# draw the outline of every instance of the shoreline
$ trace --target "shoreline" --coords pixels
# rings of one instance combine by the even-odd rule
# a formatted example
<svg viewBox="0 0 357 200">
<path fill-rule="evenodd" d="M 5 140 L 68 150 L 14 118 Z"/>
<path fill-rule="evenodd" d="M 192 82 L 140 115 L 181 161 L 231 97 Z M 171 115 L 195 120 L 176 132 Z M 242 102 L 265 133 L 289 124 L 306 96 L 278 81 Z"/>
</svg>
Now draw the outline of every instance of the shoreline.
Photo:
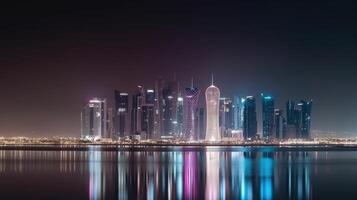
<svg viewBox="0 0 357 200">
<path fill-rule="evenodd" d="M 259 150 L 268 151 L 300 151 L 334 151 L 338 150 L 351 151 L 357 151 L 357 144 L 288 144 L 0 144 L 0 150 L 23 150 L 46 151 L 86 151 L 90 150 L 105 151 L 174 151 L 178 150 L 183 151 L 208 151 L 212 150 L 237 151 L 247 151 L 247 152 Z M 268 149 L 269 147 L 274 149 Z"/>
</svg>

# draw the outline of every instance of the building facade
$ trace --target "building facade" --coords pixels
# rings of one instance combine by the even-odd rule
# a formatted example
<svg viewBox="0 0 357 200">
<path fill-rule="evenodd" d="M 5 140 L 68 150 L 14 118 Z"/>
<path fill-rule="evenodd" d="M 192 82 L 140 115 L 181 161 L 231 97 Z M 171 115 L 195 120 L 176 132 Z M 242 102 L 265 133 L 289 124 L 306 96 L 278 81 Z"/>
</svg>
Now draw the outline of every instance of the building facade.
<svg viewBox="0 0 357 200">
<path fill-rule="evenodd" d="M 262 97 L 262 121 L 263 125 L 262 128 L 263 134 L 263 138 L 267 139 L 271 138 L 274 134 L 273 135 L 274 121 L 274 100 L 270 95 L 266 95 L 262 93 L 261 95 Z"/>
<path fill-rule="evenodd" d="M 213 82 L 212 85 L 207 88 L 205 93 L 206 105 L 206 140 L 209 141 L 220 141 L 221 139 L 220 131 L 219 126 L 219 109 L 220 91 L 217 87 L 213 85 Z"/>
<path fill-rule="evenodd" d="M 163 132 L 162 134 L 166 136 L 174 136 L 175 130 L 175 123 L 177 115 L 176 112 L 177 112 L 177 108 L 178 88 L 178 82 L 173 80 L 174 81 L 169 81 L 165 83 L 165 85 L 163 89 Z"/>
<path fill-rule="evenodd" d="M 243 136 L 245 139 L 252 138 L 256 137 L 257 133 L 257 126 L 256 107 L 256 101 L 254 97 L 252 96 L 248 96 L 245 98 L 244 105 L 244 109 L 243 128 Z"/>
<path fill-rule="evenodd" d="M 186 88 L 185 90 L 184 107 L 184 138 L 187 140 L 197 140 L 198 136 L 197 130 L 198 120 L 197 111 L 198 113 L 198 106 L 199 100 L 200 90 L 196 88 L 192 85 L 190 88 Z"/>
<path fill-rule="evenodd" d="M 117 90 L 114 91 L 115 101 L 115 106 L 116 112 L 115 123 L 116 137 L 123 137 L 129 135 L 129 129 L 128 125 L 129 121 L 129 97 L 128 93 L 120 92 Z"/>
<path fill-rule="evenodd" d="M 81 138 L 93 139 L 97 139 L 107 137 L 107 106 L 106 99 L 95 98 L 91 98 L 93 99 L 90 99 L 86 106 L 83 107 L 81 115 Z"/>
</svg>

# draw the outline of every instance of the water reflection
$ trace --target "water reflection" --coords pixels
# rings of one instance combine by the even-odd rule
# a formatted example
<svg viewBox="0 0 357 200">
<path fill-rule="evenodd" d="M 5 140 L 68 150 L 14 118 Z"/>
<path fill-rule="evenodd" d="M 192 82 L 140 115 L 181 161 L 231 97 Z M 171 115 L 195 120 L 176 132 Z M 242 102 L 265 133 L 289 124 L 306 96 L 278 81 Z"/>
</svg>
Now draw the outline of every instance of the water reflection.
<svg viewBox="0 0 357 200">
<path fill-rule="evenodd" d="M 312 160 L 317 160 L 316 153 L 311 152 L 277 151 L 266 150 L 252 151 L 245 149 L 223 151 L 219 149 L 196 150 L 179 150 L 175 149 L 168 151 L 102 151 L 97 146 L 84 151 L 49 151 L 45 153 L 41 151 L 0 151 L 0 175 L 12 171 L 18 173 L 32 172 L 38 170 L 51 171 L 51 173 L 66 174 L 80 174 L 85 177 L 88 199 L 150 199 L 185 199 L 268 199 L 312 199 Z"/>
</svg>

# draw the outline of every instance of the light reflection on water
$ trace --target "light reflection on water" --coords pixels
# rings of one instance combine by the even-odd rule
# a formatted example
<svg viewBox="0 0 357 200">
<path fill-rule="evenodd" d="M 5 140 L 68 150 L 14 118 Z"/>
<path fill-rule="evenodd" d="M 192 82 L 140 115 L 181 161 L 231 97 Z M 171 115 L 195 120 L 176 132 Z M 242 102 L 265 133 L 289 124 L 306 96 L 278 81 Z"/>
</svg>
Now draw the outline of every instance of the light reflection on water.
<svg viewBox="0 0 357 200">
<path fill-rule="evenodd" d="M 313 199 L 313 177 L 318 174 L 322 163 L 326 162 L 330 159 L 335 159 L 337 152 L 333 152 L 293 151 L 277 151 L 263 148 L 259 150 L 250 151 L 245 148 L 231 150 L 211 149 L 207 150 L 197 149 L 174 149 L 162 151 L 102 151 L 97 147 L 92 147 L 85 151 L 28 151 L 4 150 L 0 151 L 0 175 L 8 173 L 24 174 L 36 172 L 45 172 L 53 174 L 79 174 L 84 177 L 87 187 L 82 190 L 89 199 L 205 199 Z M 356 152 L 339 152 L 349 156 L 356 161 Z M 322 167 L 326 170 L 329 165 L 325 163 Z M 42 189 L 47 192 L 46 188 Z"/>
</svg>

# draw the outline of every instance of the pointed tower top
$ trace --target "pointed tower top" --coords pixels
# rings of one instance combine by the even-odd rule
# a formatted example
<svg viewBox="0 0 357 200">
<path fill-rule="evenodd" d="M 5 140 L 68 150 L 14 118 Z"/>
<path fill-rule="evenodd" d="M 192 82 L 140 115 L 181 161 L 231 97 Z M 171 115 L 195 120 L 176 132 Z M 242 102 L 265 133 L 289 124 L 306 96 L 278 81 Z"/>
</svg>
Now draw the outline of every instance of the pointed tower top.
<svg viewBox="0 0 357 200">
<path fill-rule="evenodd" d="M 191 88 L 194 88 L 194 80 L 192 76 L 191 79 Z"/>
<path fill-rule="evenodd" d="M 211 75 L 211 85 L 213 86 L 214 85 L 214 81 L 213 72 Z"/>
</svg>

